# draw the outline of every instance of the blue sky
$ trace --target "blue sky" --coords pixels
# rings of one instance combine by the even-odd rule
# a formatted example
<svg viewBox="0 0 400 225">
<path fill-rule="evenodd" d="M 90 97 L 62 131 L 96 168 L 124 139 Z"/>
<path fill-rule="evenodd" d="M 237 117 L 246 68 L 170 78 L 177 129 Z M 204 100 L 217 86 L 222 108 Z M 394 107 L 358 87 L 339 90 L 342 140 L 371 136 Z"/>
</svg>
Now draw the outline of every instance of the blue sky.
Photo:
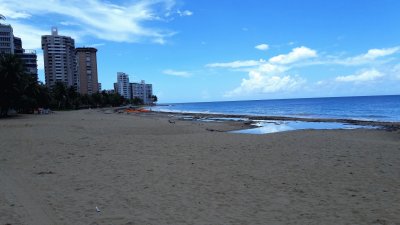
<svg viewBox="0 0 400 225">
<path fill-rule="evenodd" d="M 92 46 L 98 48 L 98 61 L 99 79 L 104 89 L 111 89 L 117 72 L 128 72 L 131 81 L 145 80 L 154 85 L 154 92 L 162 102 L 186 102 L 313 97 L 400 94 L 400 13 L 400 0 L 338 0 L 332 1 L 310 0 L 282 0 L 278 1 L 262 0 L 190 0 L 105 1 L 101 0 L 78 1 L 74 0 L 45 0 L 23 1 L 0 0 L 0 12 L 14 28 L 14 35 L 22 37 L 24 48 L 37 50 L 39 59 L 39 79 L 44 80 L 43 62 L 39 36 L 50 33 L 51 26 L 57 26 L 60 34 L 74 37 L 77 46 Z"/>
</svg>

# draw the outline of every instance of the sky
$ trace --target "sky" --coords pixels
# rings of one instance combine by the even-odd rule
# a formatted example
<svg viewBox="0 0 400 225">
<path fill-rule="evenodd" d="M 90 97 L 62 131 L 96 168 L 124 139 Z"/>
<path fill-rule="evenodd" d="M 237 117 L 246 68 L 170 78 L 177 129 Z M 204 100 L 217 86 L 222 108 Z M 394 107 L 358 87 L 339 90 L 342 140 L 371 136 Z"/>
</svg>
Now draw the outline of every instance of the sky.
<svg viewBox="0 0 400 225">
<path fill-rule="evenodd" d="M 338 0 L 332 1 L 310 0 L 143 0 L 86 0 L 38 0 L 32 1 L 0 0 L 0 12 L 14 28 L 14 35 L 21 37 L 24 49 L 35 49 L 38 54 L 39 79 L 44 82 L 43 55 L 41 48 L 41 35 L 50 34 L 51 27 L 57 26 L 60 35 L 70 36 L 76 40 L 76 47 L 97 47 L 99 81 L 104 89 L 112 89 L 118 72 L 129 73 L 131 83 L 145 81 L 152 84 L 160 103 L 197 102 L 269 99 L 400 94 L 400 4 L 399 0 Z"/>
</svg>

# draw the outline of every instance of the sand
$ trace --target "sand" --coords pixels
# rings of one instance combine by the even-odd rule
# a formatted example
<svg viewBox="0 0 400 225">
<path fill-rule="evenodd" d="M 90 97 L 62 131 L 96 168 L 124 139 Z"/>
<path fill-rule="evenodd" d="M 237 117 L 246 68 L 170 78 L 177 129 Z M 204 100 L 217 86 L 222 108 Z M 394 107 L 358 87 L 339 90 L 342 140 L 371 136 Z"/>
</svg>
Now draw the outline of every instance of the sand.
<svg viewBox="0 0 400 225">
<path fill-rule="evenodd" d="M 127 114 L 105 113 L 98 110 L 67 111 L 47 115 L 27 115 L 0 120 L 0 225 L 11 224 L 41 225 L 68 224 L 226 224 L 400 224 L 400 132 L 380 130 L 308 130 L 259 135 L 226 133 L 221 131 L 237 129 L 245 125 L 241 123 L 211 123 L 177 120 L 164 115 Z"/>
</svg>

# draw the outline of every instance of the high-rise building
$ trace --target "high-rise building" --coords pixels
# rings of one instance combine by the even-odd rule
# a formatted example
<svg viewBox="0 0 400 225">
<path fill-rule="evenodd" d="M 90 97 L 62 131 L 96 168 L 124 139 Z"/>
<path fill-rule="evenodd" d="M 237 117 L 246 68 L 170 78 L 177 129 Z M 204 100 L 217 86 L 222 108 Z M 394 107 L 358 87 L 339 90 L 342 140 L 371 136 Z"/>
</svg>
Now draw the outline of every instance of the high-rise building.
<svg viewBox="0 0 400 225">
<path fill-rule="evenodd" d="M 19 58 L 20 58 L 24 65 L 26 70 L 25 72 L 29 75 L 36 76 L 37 79 L 37 58 L 36 51 L 32 50 L 25 50 L 22 46 L 22 42 L 21 38 L 15 37 L 13 33 L 13 29 L 11 25 L 3 24 L 0 23 L 0 54 L 15 54 Z"/>
<path fill-rule="evenodd" d="M 25 67 L 26 73 L 30 75 L 35 76 L 37 77 L 38 73 L 37 64 L 37 55 L 35 50 L 29 50 L 23 49 L 23 52 L 21 53 L 15 53 L 21 60 L 23 63 Z"/>
<path fill-rule="evenodd" d="M 52 87 L 56 82 L 61 82 L 69 86 L 78 87 L 78 82 L 76 66 L 75 49 L 75 42 L 71 37 L 58 35 L 58 28 L 53 27 L 51 31 L 51 35 L 43 35 L 41 39 L 44 58 L 45 78 L 45 82 L 48 87 Z"/>
<path fill-rule="evenodd" d="M 13 36 L 14 42 L 14 53 L 23 53 L 22 42 L 21 38 Z"/>
<path fill-rule="evenodd" d="M 77 91 L 82 94 L 91 94 L 99 92 L 98 80 L 97 63 L 97 59 L 96 55 L 97 49 L 93 48 L 81 47 L 83 48 L 76 48 L 75 53 L 76 53 L 77 67 Z"/>
<path fill-rule="evenodd" d="M 129 79 L 129 75 L 125 73 L 121 72 L 118 72 L 117 75 L 117 83 L 118 93 L 122 96 L 127 99 L 131 99 L 131 93 Z"/>
<path fill-rule="evenodd" d="M 35 50 L 29 50 L 23 49 L 22 45 L 22 41 L 21 38 L 17 37 L 14 36 L 14 54 L 18 56 L 24 64 L 25 68 L 27 74 L 34 76 L 37 78 L 38 73 L 37 64 L 37 55 Z"/>
<path fill-rule="evenodd" d="M 5 24 L 1 24 L 0 22 L 0 54 L 14 54 L 14 43 L 13 28 L 10 26 L 12 25 Z"/>
<path fill-rule="evenodd" d="M 142 99 L 144 104 L 151 104 L 153 103 L 152 98 L 153 93 L 152 88 L 152 84 L 146 84 L 144 80 L 142 80 L 141 83 L 130 83 L 131 88 L 131 98 L 138 98 Z"/>
<path fill-rule="evenodd" d="M 113 83 L 113 87 L 114 93 L 118 93 L 118 83 Z"/>
</svg>

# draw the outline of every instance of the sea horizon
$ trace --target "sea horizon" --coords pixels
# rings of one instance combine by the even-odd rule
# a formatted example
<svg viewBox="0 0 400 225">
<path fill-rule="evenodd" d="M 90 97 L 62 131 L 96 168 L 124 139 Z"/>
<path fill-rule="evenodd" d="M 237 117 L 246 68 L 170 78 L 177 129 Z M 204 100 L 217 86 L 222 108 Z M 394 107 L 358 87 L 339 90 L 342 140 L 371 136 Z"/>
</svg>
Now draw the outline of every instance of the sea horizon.
<svg viewBox="0 0 400 225">
<path fill-rule="evenodd" d="M 327 97 L 329 96 L 321 97 L 309 97 L 289 98 L 281 98 L 261 99 L 257 99 L 237 100 L 228 100 L 224 101 L 220 100 L 214 101 L 201 101 L 195 102 L 197 101 L 181 102 L 168 102 L 156 103 L 157 106 L 167 105 L 178 104 L 186 104 L 205 103 L 215 103 L 222 102 L 220 103 L 227 102 L 232 102 L 251 101 L 265 101 L 284 100 L 288 100 L 307 99 L 317 99 L 336 98 L 345 98 L 354 97 L 352 98 L 361 97 L 374 97 L 393 96 L 400 96 L 400 92 L 399 94 L 394 94 L 374 95 L 360 95 L 350 96 L 352 95 L 346 96 L 337 96 Z"/>
</svg>

